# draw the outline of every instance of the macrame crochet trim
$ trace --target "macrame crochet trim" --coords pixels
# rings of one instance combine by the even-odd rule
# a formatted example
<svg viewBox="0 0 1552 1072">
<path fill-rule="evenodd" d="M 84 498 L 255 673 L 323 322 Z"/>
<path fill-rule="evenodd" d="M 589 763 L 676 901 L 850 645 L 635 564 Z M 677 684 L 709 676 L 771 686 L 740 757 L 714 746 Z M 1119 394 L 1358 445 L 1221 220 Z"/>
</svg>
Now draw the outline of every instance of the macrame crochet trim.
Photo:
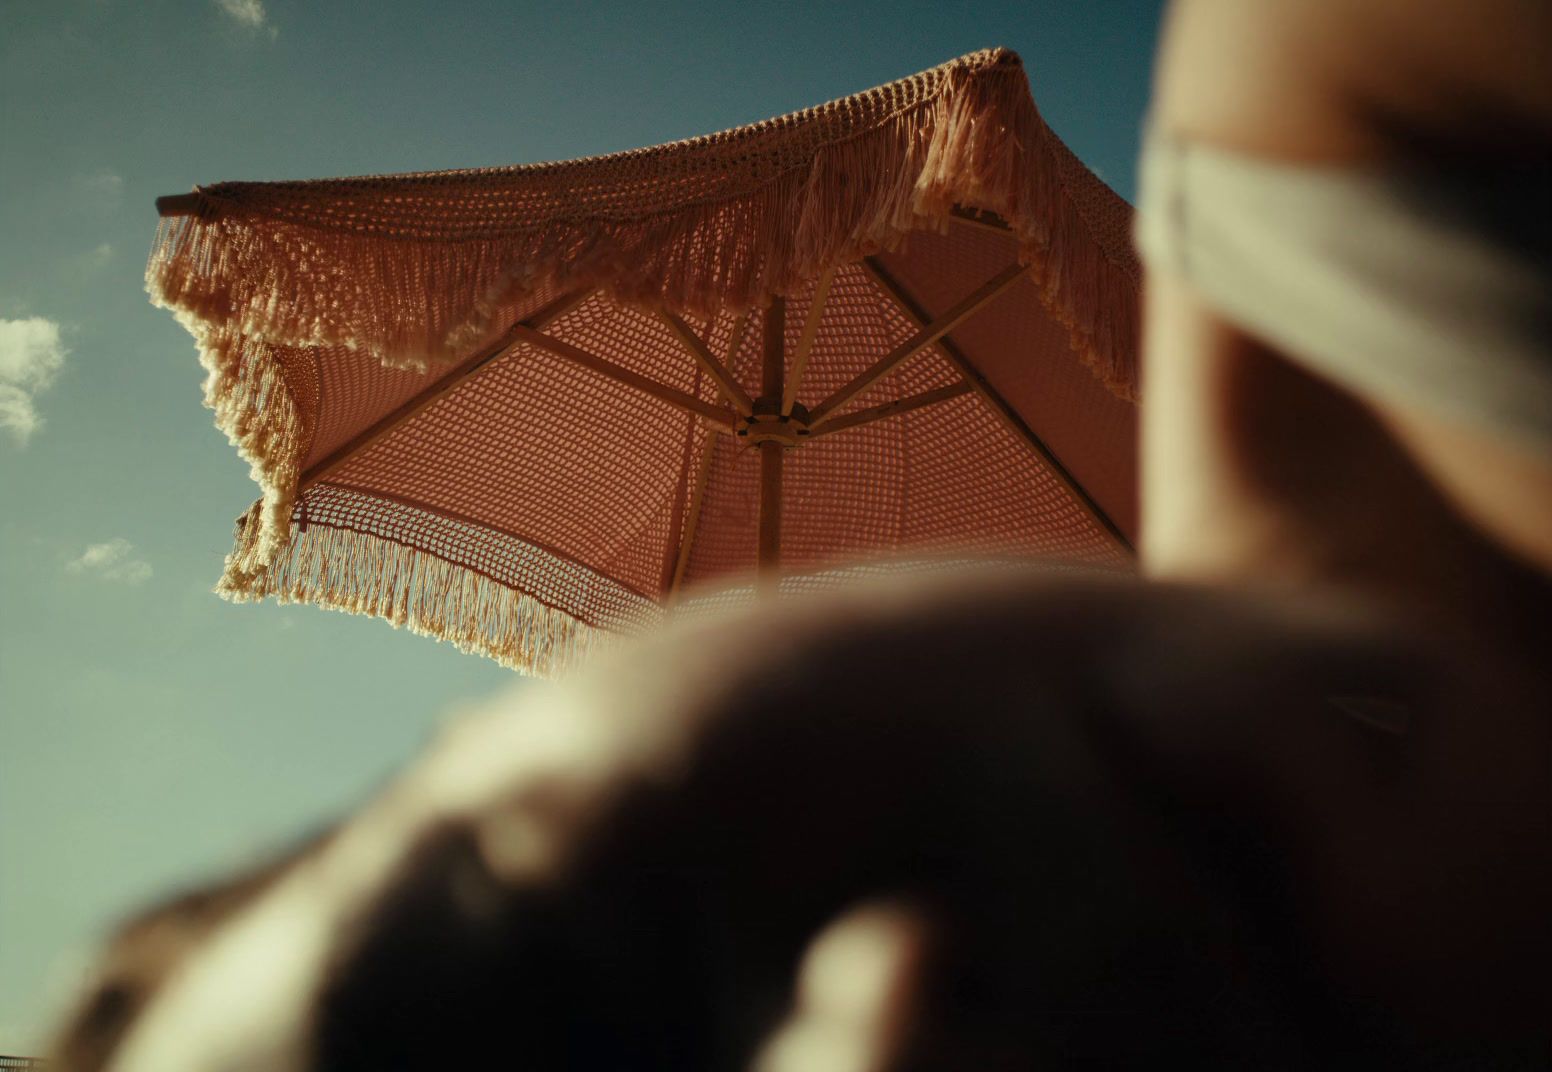
<svg viewBox="0 0 1552 1072">
<path fill-rule="evenodd" d="M 372 535 L 322 524 L 299 525 L 282 553 L 262 567 L 255 568 L 243 535 L 254 530 L 260 503 L 239 522 L 238 543 L 216 592 L 232 602 L 256 602 L 273 595 L 278 603 L 303 602 L 333 610 L 382 618 L 397 628 L 451 643 L 461 651 L 483 655 L 518 671 L 544 677 L 556 676 L 581 664 L 589 652 L 608 641 L 610 634 L 467 568 L 413 548 Z"/>
<path fill-rule="evenodd" d="M 261 488 L 261 498 L 238 523 L 242 537 L 227 560 L 227 577 L 255 573 L 282 551 L 291 537 L 291 518 L 301 474 L 301 465 L 310 444 L 311 429 L 289 386 L 283 367 L 271 348 L 260 340 L 217 329 L 213 330 L 180 315 L 198 340 L 201 362 L 207 373 L 204 385 L 204 404 L 215 412 L 215 423 L 250 466 L 250 476 Z"/>
<path fill-rule="evenodd" d="M 945 229 L 956 205 L 996 213 L 1010 226 L 1026 263 L 1034 264 L 1046 305 L 1072 331 L 1075 348 L 1109 387 L 1128 397 L 1134 392 L 1136 262 L 1124 245 L 1090 227 L 1074 184 L 1084 171 L 1039 117 L 1016 54 L 997 50 L 976 53 L 891 85 L 752 126 L 659 147 L 559 164 L 298 182 L 219 184 L 199 189 L 194 213 L 162 220 L 146 278 L 152 301 L 191 318 L 285 345 L 340 345 L 364 349 L 390 366 L 422 369 L 459 360 L 505 325 L 500 316 L 540 289 L 598 288 L 620 301 L 700 316 L 764 305 L 829 269 L 896 245 L 912 231 Z"/>
</svg>

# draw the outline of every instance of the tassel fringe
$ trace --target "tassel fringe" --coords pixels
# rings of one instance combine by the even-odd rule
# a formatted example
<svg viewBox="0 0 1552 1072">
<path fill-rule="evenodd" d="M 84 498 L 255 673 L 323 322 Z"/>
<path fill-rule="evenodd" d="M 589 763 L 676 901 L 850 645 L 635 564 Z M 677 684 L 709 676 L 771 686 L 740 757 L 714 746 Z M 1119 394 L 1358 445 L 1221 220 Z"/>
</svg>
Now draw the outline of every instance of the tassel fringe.
<svg viewBox="0 0 1552 1072">
<path fill-rule="evenodd" d="M 544 677 L 558 676 L 581 664 L 589 653 L 608 641 L 612 635 L 464 567 L 392 541 L 356 531 L 317 524 L 300 526 L 283 553 L 266 567 L 255 571 L 245 567 L 245 538 L 257 528 L 263 504 L 257 504 L 239 524 L 238 545 L 216 592 L 232 602 L 256 602 L 272 595 L 280 603 L 303 602 L 333 610 L 382 618 L 397 628 L 451 643 L 461 651 L 483 655 L 518 671 Z"/>
<path fill-rule="evenodd" d="M 284 549 L 291 536 L 291 518 L 303 461 L 311 440 L 310 422 L 298 405 L 287 382 L 283 366 L 268 345 L 258 340 L 191 325 L 198 341 L 201 362 L 207 373 L 204 385 L 204 404 L 215 413 L 215 422 L 250 467 L 250 476 L 261 488 L 261 500 L 250 510 L 244 530 L 248 535 L 228 558 L 228 569 L 254 574 Z"/>
<path fill-rule="evenodd" d="M 945 229 L 955 205 L 997 213 L 1011 226 L 1026 263 L 1035 264 L 1044 302 L 1071 333 L 1077 350 L 1105 383 L 1122 395 L 1134 395 L 1136 273 L 1097 241 L 1068 185 L 1075 177 L 1062 144 L 1039 117 L 1017 56 L 1001 50 L 968 56 L 900 84 L 736 131 L 642 151 L 578 162 L 476 171 L 286 183 L 226 183 L 200 189 L 195 213 L 163 221 L 146 277 L 152 300 L 193 320 L 291 346 L 338 345 L 365 350 L 392 367 L 423 369 L 457 361 L 504 326 L 503 318 L 540 290 L 600 289 L 620 301 L 699 316 L 763 306 L 832 268 L 898 245 L 913 229 Z M 841 121 L 859 110 L 867 120 Z"/>
</svg>

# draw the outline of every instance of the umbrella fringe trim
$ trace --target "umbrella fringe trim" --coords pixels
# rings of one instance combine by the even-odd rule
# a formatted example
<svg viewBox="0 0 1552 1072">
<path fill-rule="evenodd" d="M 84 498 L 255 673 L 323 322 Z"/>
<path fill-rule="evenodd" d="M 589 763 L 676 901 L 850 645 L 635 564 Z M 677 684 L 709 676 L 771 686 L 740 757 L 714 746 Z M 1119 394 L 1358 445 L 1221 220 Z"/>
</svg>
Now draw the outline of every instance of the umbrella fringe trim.
<svg viewBox="0 0 1552 1072">
<path fill-rule="evenodd" d="M 348 613 L 376 617 L 416 634 L 451 643 L 461 651 L 482 655 L 524 674 L 553 678 L 581 664 L 589 654 L 610 640 L 611 634 L 472 570 L 425 552 L 368 533 L 316 523 L 299 526 L 282 553 L 261 568 L 252 568 L 252 549 L 264 504 L 258 502 L 239 523 L 237 543 L 215 592 L 231 602 L 257 602 L 272 596 L 278 604 L 303 603 Z"/>
<path fill-rule="evenodd" d="M 163 220 L 146 276 L 153 302 L 182 313 L 189 324 L 218 325 L 289 346 L 338 345 L 365 350 L 390 367 L 425 369 L 463 359 L 544 292 L 596 287 L 618 301 L 704 316 L 766 304 L 773 295 L 791 293 L 825 270 L 899 245 L 912 230 L 945 230 L 955 205 L 995 212 L 1009 224 L 1049 311 L 1068 329 L 1075 351 L 1113 392 L 1135 399 L 1138 269 L 1129 249 L 1101 239 L 1066 180 L 1083 170 L 1039 115 L 1017 60 L 947 64 L 934 90 L 865 130 L 820 145 L 807 161 L 730 193 L 621 218 L 555 215 L 533 224 L 455 233 L 377 233 L 387 229 L 284 218 L 261 184 L 225 184 L 200 191 L 195 213 Z M 342 213 L 361 185 L 314 183 L 310 195 Z M 888 183 L 858 182 L 857 176 L 890 176 Z"/>
<path fill-rule="evenodd" d="M 237 523 L 246 536 L 227 563 L 227 571 L 257 572 L 282 551 L 291 537 L 291 520 L 304 458 L 312 438 L 311 422 L 295 398 L 281 362 L 263 341 L 190 325 L 197 339 L 201 364 L 207 373 L 203 388 L 203 404 L 214 412 L 215 423 L 250 467 L 250 476 L 260 488 L 261 498 Z"/>
</svg>

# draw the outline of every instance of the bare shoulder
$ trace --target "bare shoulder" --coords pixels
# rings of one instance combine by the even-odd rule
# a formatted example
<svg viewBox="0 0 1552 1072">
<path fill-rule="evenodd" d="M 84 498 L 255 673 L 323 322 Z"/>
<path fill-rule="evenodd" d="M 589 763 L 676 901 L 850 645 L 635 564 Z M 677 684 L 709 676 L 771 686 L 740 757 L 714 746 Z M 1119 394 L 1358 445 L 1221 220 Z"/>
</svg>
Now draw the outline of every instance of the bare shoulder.
<svg viewBox="0 0 1552 1072">
<path fill-rule="evenodd" d="M 1174 132 L 1254 152 L 1300 160 L 1357 160 L 1417 152 L 1546 151 L 1552 130 L 1552 6 L 1540 0 L 1271 0 L 1175 0 L 1166 23 L 1156 85 L 1156 118 Z"/>
</svg>

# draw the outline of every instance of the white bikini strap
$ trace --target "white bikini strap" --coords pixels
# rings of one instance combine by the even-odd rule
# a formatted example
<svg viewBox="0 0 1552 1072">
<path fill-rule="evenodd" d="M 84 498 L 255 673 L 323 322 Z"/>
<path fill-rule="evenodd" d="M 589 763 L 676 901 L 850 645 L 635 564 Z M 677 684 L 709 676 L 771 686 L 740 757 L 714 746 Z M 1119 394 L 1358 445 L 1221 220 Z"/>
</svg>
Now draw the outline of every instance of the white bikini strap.
<svg viewBox="0 0 1552 1072">
<path fill-rule="evenodd" d="M 1479 174 L 1365 170 L 1287 164 L 1154 135 L 1143 156 L 1136 240 L 1148 267 L 1181 275 L 1226 319 L 1361 396 L 1404 403 L 1490 429 L 1552 452 L 1552 212 L 1547 212 L 1547 173 Z"/>
</svg>

